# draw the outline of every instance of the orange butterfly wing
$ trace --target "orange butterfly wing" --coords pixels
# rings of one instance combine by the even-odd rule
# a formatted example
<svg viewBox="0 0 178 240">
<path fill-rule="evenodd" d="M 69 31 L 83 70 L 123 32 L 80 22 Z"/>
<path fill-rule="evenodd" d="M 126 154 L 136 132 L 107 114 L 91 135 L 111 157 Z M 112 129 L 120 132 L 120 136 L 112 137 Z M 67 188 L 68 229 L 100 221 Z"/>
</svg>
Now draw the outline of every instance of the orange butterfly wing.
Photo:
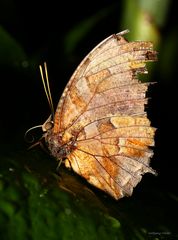
<svg viewBox="0 0 178 240">
<path fill-rule="evenodd" d="M 80 64 L 72 76 L 65 89 L 60 100 L 55 114 L 54 123 L 53 134 L 61 134 L 62 143 L 67 144 L 74 136 L 75 142 L 75 147 L 68 153 L 65 165 L 72 168 L 75 172 L 82 176 L 89 182 L 98 188 L 103 190 L 108 193 L 116 199 L 132 194 L 133 189 L 141 179 L 143 174 L 147 172 L 155 173 L 149 166 L 149 162 L 153 153 L 149 146 L 154 146 L 154 135 L 155 129 L 151 127 L 144 110 L 144 106 L 147 102 L 145 95 L 149 84 L 139 82 L 137 78 L 137 73 L 147 73 L 145 66 L 146 62 L 156 60 L 156 52 L 152 50 L 152 43 L 141 41 L 128 43 L 120 33 L 106 39 L 93 49 Z"/>
</svg>

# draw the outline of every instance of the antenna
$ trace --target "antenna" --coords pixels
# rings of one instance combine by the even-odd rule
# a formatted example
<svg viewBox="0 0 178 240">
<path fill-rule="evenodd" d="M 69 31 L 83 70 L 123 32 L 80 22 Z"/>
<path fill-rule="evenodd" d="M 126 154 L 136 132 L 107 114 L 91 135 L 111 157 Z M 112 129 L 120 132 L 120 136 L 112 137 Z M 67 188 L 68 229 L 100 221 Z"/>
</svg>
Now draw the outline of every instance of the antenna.
<svg viewBox="0 0 178 240">
<path fill-rule="evenodd" d="M 41 77 L 43 84 L 44 89 L 49 105 L 51 110 L 52 118 L 53 120 L 54 114 L 54 110 L 52 98 L 49 84 L 48 74 L 47 69 L 47 65 L 45 61 L 44 64 L 44 71 L 42 65 L 39 66 L 40 70 Z"/>
<path fill-rule="evenodd" d="M 32 139 L 30 140 L 27 139 L 27 135 L 33 130 L 37 128 L 42 128 L 43 132 L 45 132 L 50 129 L 51 129 L 53 125 L 53 121 L 50 119 L 53 119 L 54 115 L 54 110 L 52 98 L 49 83 L 48 74 L 47 70 L 47 66 L 46 62 L 44 62 L 44 66 L 41 65 L 39 66 L 40 70 L 41 77 L 45 93 L 50 107 L 51 113 L 51 114 L 45 122 L 44 124 L 35 126 L 28 129 L 25 133 L 24 138 L 30 143 L 34 142 L 34 138 L 32 134 Z M 43 137 L 36 143 L 34 144 L 29 148 L 31 148 L 39 144 L 40 144 L 41 141 L 40 141 Z"/>
<path fill-rule="evenodd" d="M 32 139 L 30 140 L 27 139 L 27 134 L 34 129 L 38 128 L 42 128 L 42 125 L 38 125 L 33 127 L 32 127 L 28 129 L 25 133 L 24 137 L 27 142 L 32 143 L 34 142 L 34 138 L 32 134 Z"/>
</svg>

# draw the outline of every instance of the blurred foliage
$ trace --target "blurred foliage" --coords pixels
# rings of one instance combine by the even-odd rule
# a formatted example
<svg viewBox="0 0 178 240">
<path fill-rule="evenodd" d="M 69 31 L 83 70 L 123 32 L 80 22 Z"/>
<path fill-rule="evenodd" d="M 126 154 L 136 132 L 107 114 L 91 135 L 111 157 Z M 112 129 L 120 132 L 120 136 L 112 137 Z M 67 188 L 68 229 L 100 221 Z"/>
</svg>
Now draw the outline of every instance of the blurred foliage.
<svg viewBox="0 0 178 240">
<path fill-rule="evenodd" d="M 20 151 L 13 154 L 8 154 L 1 156 L 0 173 L 0 240 L 23 239 L 65 239 L 114 239 L 126 239 L 131 240 L 158 239 L 158 235 L 162 236 L 166 235 L 168 239 L 175 235 L 176 223 L 172 224 L 170 219 L 177 204 L 177 199 L 172 195 L 168 196 L 156 193 L 156 189 L 152 189 L 146 188 L 145 193 L 141 193 L 137 192 L 132 198 L 120 200 L 119 202 L 113 200 L 104 194 L 88 188 L 86 184 L 83 184 L 83 180 L 76 176 L 71 172 L 61 166 L 59 175 L 54 173 L 54 162 L 45 154 L 37 150 L 29 152 L 24 152 Z M 169 207 L 165 213 L 161 212 L 165 205 L 169 203 Z M 151 199 L 154 195 L 154 200 Z"/>
<path fill-rule="evenodd" d="M 0 65 L 7 65 L 16 67 L 20 64 L 24 64 L 23 63 L 26 59 L 27 58 L 25 53 L 21 45 L 1 26 L 0 27 Z"/>
<path fill-rule="evenodd" d="M 111 6 L 108 8 L 109 7 L 102 9 L 94 15 L 89 17 L 85 19 L 81 22 L 73 27 L 66 35 L 64 39 L 64 47 L 65 45 L 64 51 L 69 55 L 73 53 L 77 46 L 79 46 L 80 42 L 94 27 L 97 23 L 103 21 L 101 20 L 109 15 L 113 10 L 113 6 Z"/>
<path fill-rule="evenodd" d="M 131 32 L 125 37 L 131 40 L 150 40 L 154 42 L 154 46 L 160 52 L 158 64 L 152 64 L 156 80 L 166 85 L 164 99 L 168 102 L 167 86 L 173 83 L 177 67 L 175 60 L 178 52 L 177 37 L 177 31 L 173 24 L 169 28 L 168 14 L 171 1 L 167 0 L 138 0 L 112 1 L 92 2 L 81 5 L 81 1 L 75 8 L 76 1 L 69 4 L 66 0 L 65 16 L 62 16 L 62 7 L 55 9 L 54 2 L 46 6 L 42 3 L 39 8 L 31 1 L 28 7 L 30 14 L 26 12 L 26 4 L 17 0 L 0 0 L 0 70 L 1 92 L 6 95 L 1 94 L 2 129 L 1 136 L 2 141 L 0 159 L 0 240 L 23 239 L 88 239 L 106 239 L 141 240 L 178 239 L 177 230 L 177 205 L 178 197 L 174 192 L 175 188 L 173 179 L 175 168 L 169 169 L 172 164 L 171 152 L 169 149 L 169 155 L 164 164 L 163 157 L 160 161 L 160 138 L 158 140 L 153 163 L 157 161 L 157 166 L 162 164 L 164 168 L 158 167 L 159 171 L 163 170 L 157 179 L 153 177 L 145 176 L 131 198 L 126 198 L 117 202 L 104 194 L 99 192 L 73 173 L 61 167 L 60 174 L 55 174 L 56 163 L 39 150 L 28 152 L 22 142 L 25 129 L 37 121 L 41 121 L 46 113 L 46 106 L 43 102 L 44 94 L 39 94 L 42 88 L 39 79 L 38 65 L 46 59 L 49 63 L 49 74 L 53 80 L 51 87 L 58 102 L 60 88 L 61 92 L 72 72 L 83 57 L 100 41 L 111 34 L 128 28 Z M 161 118 L 159 108 L 160 96 L 157 97 L 153 108 L 159 109 L 153 112 L 155 122 L 159 125 Z M 169 128 L 164 129 L 164 140 L 167 131 L 171 133 L 170 126 L 174 125 L 169 119 L 170 114 L 166 113 L 164 117 Z M 166 149 L 172 148 L 172 141 L 166 141 Z M 167 159 L 171 162 L 167 165 Z M 171 104 L 167 104 L 169 109 Z M 171 144 L 169 148 L 167 144 Z"/>
<path fill-rule="evenodd" d="M 134 1 L 130 0 L 126 0 L 124 6 L 123 5 L 122 20 L 122 27 L 126 27 L 127 28 L 132 29 L 131 33 L 129 37 L 133 40 L 137 39 L 142 40 L 149 40 L 153 41 L 156 45 L 159 43 L 160 39 L 159 31 L 159 27 L 163 26 L 166 20 L 167 14 L 169 7 L 170 1 L 168 0 L 157 1 L 153 0 L 146 1 L 144 0 L 138 0 Z"/>
<path fill-rule="evenodd" d="M 102 213 L 102 212 L 94 208 L 89 205 L 86 207 L 85 203 L 72 195 L 60 190 L 54 182 L 55 178 L 46 175 L 36 176 L 27 166 L 28 161 L 27 154 L 22 154 L 25 158 L 24 167 L 21 159 L 20 163 L 11 157 L 5 159 L 1 161 L 0 184 L 0 240 L 11 239 L 90 239 L 115 239 L 119 235 L 123 240 L 119 221 Z M 37 155 L 35 160 L 38 160 Z"/>
</svg>

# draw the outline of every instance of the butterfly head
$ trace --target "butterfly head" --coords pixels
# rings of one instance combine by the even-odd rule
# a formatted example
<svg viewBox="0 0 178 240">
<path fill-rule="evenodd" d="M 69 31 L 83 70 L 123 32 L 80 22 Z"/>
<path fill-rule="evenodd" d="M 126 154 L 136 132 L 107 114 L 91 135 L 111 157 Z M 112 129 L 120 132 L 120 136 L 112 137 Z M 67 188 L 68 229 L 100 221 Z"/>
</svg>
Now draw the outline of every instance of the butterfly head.
<svg viewBox="0 0 178 240">
<path fill-rule="evenodd" d="M 36 146 L 39 145 L 43 147 L 43 140 L 47 141 L 46 140 L 46 137 L 49 132 L 53 127 L 52 115 L 50 115 L 46 121 L 41 125 L 37 125 L 30 128 L 26 131 L 24 137 L 26 141 L 27 142 L 33 144 L 28 148 L 31 149 Z M 41 128 L 41 129 L 43 133 L 41 137 L 41 138 L 36 141 L 35 142 L 35 138 L 33 134 L 32 133 L 29 137 L 29 132 L 30 134 L 32 130 L 37 129 L 37 128 Z"/>
<path fill-rule="evenodd" d="M 54 123 L 53 120 L 52 115 L 50 115 L 45 122 L 44 122 L 42 126 L 42 130 L 44 133 L 44 134 L 53 128 Z"/>
</svg>

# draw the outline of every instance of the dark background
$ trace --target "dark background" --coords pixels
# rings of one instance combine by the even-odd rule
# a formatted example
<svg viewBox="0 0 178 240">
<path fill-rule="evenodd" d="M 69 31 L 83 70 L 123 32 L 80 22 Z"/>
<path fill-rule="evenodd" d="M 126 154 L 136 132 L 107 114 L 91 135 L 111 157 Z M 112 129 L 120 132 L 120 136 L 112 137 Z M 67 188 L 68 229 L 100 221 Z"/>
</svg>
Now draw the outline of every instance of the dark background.
<svg viewBox="0 0 178 240">
<path fill-rule="evenodd" d="M 42 85 L 39 72 L 39 65 L 46 61 L 48 65 L 48 71 L 54 104 L 56 105 L 63 90 L 73 72 L 84 56 L 98 43 L 106 37 L 112 34 L 128 28 L 130 32 L 126 37 L 132 40 L 142 40 L 140 33 L 145 26 L 145 23 L 139 14 L 143 12 L 147 14 L 149 36 L 147 40 L 151 40 L 155 43 L 155 47 L 158 52 L 158 62 L 153 64 L 149 78 L 147 79 L 158 82 L 150 88 L 149 96 L 151 97 L 149 104 L 148 113 L 153 126 L 157 128 L 155 154 L 152 163 L 153 168 L 158 172 L 158 177 L 145 177 L 145 185 L 148 180 L 150 185 L 156 187 L 157 191 L 163 194 L 170 194 L 175 197 L 177 193 L 177 136 L 176 132 L 177 128 L 177 90 L 176 86 L 177 76 L 177 67 L 178 39 L 177 24 L 178 22 L 176 5 L 174 1 L 134 1 L 118 1 L 114 0 L 92 1 L 93 0 L 83 2 L 75 1 L 58 1 L 36 1 L 0 0 L 0 107 L 1 111 L 0 126 L 1 131 L 0 140 L 2 152 L 4 154 L 27 148 L 24 139 L 24 133 L 29 127 L 43 123 L 50 113 Z M 172 203 L 167 202 L 168 205 Z M 174 216 L 172 220 L 174 223 Z"/>
</svg>

